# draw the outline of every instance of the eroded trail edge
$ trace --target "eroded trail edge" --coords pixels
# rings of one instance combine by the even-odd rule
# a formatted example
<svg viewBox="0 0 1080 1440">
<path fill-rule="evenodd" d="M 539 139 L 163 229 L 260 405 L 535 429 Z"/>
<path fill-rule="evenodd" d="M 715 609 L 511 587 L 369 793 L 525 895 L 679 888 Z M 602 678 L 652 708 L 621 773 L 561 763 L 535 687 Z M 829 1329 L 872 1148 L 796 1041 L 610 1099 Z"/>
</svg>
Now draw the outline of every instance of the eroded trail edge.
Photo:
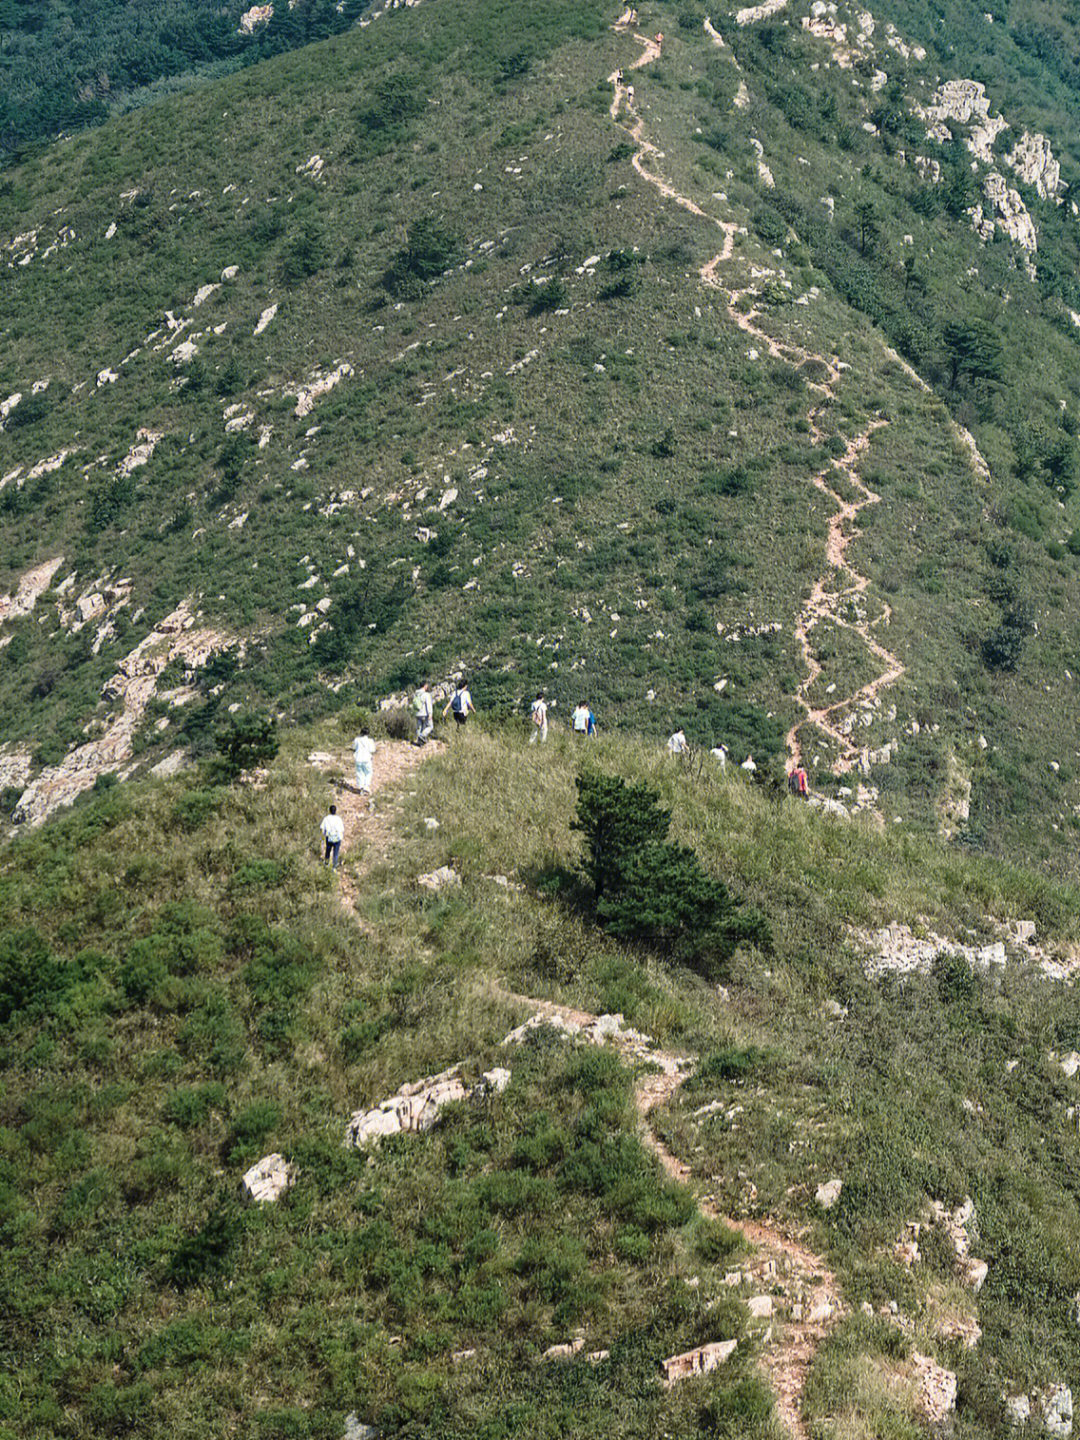
<svg viewBox="0 0 1080 1440">
<path fill-rule="evenodd" d="M 892 612 L 884 602 L 871 609 L 866 599 L 871 580 L 855 568 L 847 552 L 861 533 L 856 523 L 860 510 L 881 500 L 861 479 L 860 466 L 875 431 L 887 422 L 875 417 L 848 443 L 844 452 L 811 478 L 814 486 L 836 507 L 827 524 L 824 571 L 816 580 L 795 621 L 794 632 L 807 672 L 792 698 L 804 714 L 791 727 L 785 740 L 792 765 L 802 762 L 802 730 L 810 724 L 833 746 L 832 773 L 848 773 L 864 756 L 841 721 L 859 702 L 872 702 L 880 691 L 900 679 L 906 670 L 899 658 L 882 644 L 874 631 L 889 624 Z M 757 341 L 775 359 L 804 371 L 806 383 L 814 398 L 807 415 L 812 443 L 819 446 L 826 437 L 820 421 L 823 410 L 835 399 L 842 373 L 840 361 L 774 338 L 761 327 L 755 288 L 731 286 L 720 279 L 717 271 L 731 261 L 739 226 L 711 215 L 657 173 L 654 162 L 663 159 L 663 152 L 644 137 L 644 122 L 635 110 L 633 91 L 616 71 L 608 78 L 614 90 L 610 113 L 637 145 L 631 162 L 637 174 L 667 199 L 718 229 L 722 235 L 721 250 L 699 270 L 702 283 L 722 294 L 730 322 Z M 859 639 L 874 667 L 870 679 L 823 702 L 812 694 L 824 668 L 815 643 L 815 631 L 829 623 Z M 630 34 L 644 49 L 629 69 L 637 70 L 659 58 L 659 43 L 631 29 L 629 9 L 615 23 L 615 30 Z M 718 38 L 707 20 L 705 29 L 716 42 Z"/>
</svg>

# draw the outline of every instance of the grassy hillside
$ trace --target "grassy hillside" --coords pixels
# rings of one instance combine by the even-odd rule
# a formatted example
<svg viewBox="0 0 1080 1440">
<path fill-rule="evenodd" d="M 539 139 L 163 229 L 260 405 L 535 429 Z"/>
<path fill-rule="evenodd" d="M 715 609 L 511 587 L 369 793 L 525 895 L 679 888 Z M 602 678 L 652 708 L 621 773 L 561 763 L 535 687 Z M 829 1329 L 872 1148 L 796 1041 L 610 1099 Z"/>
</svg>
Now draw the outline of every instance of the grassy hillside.
<svg viewBox="0 0 1080 1440">
<path fill-rule="evenodd" d="M 882 817 L 932 830 L 959 796 L 959 836 L 968 846 L 1024 854 L 1071 874 L 1076 817 L 1076 540 L 1075 223 L 1069 198 L 1040 200 L 1000 159 L 1025 129 L 1047 134 L 1070 184 L 1073 90 L 1033 81 L 1028 18 L 949 25 L 913 5 L 878 15 L 873 40 L 840 60 L 798 4 L 757 25 L 714 14 L 720 46 L 693 4 L 642 8 L 642 32 L 666 32 L 663 56 L 635 72 L 636 110 L 611 115 L 611 74 L 643 51 L 605 6 L 435 0 L 67 141 L 5 176 L 0 203 L 7 266 L 3 320 L 4 455 L 4 588 L 13 593 L 29 566 L 64 556 L 34 613 L 9 621 L 0 696 L 15 764 L 5 803 L 106 720 L 100 691 L 147 630 L 189 597 L 215 629 L 246 644 L 200 675 L 170 674 L 135 735 L 134 760 L 205 746 L 231 704 L 271 706 L 302 720 L 469 666 L 482 705 L 504 711 L 543 684 L 563 711 L 584 691 L 605 724 L 687 733 L 779 769 L 807 663 L 796 631 L 815 584 L 835 585 L 825 548 L 833 505 L 814 480 L 851 485 L 833 462 L 877 422 L 857 474 L 881 499 L 860 511 L 847 556 L 866 593 L 813 637 L 823 674 L 811 702 L 845 707 L 868 762 Z M 1009 121 L 993 152 L 1039 230 L 1034 259 L 1001 230 L 985 244 L 966 215 L 991 167 L 962 149 L 969 127 L 932 142 L 914 110 L 954 77 L 977 78 Z M 850 624 L 868 625 L 904 668 L 874 709 L 853 702 L 876 668 Z M 841 801 L 835 744 L 805 732 L 814 787 Z M 653 146 L 644 167 L 704 214 L 663 195 L 632 163 L 641 142 Z M 735 247 L 706 284 L 701 274 L 724 242 Z M 972 430 L 990 476 L 975 462 L 958 426 Z M 908 58 L 884 37 L 892 23 Z"/>
<path fill-rule="evenodd" d="M 348 1414 L 385 1436 L 777 1436 L 770 1395 L 759 1375 L 792 1319 L 781 1309 L 770 1331 L 746 1309 L 755 1292 L 784 1296 L 782 1279 L 727 1284 L 753 1261 L 739 1235 L 697 1208 L 795 1233 L 835 1271 L 844 1311 L 809 1373 L 804 1410 L 815 1438 L 922 1435 L 914 1357 L 926 1355 L 958 1376 L 955 1436 L 1007 1435 L 1005 1398 L 1079 1383 L 1071 1311 L 1080 1281 L 1080 1181 L 1075 1142 L 1076 1084 L 1053 1058 L 1080 1043 L 1076 993 L 1015 960 L 986 976 L 944 961 L 904 982 L 868 980 L 855 934 L 895 920 L 953 939 L 993 938 L 996 924 L 1034 918 L 1044 946 L 1075 940 L 1076 892 L 900 833 L 831 819 L 714 772 L 686 769 L 635 740 L 599 741 L 590 762 L 657 788 L 708 871 L 764 910 L 773 938 L 767 951 L 739 950 L 716 987 L 658 953 L 615 944 L 593 926 L 569 877 L 581 852 L 571 828 L 577 755 L 561 738 L 531 749 L 518 731 L 471 732 L 379 792 L 375 819 L 351 822 L 340 881 L 318 864 L 316 828 L 334 785 L 305 759 L 310 749 L 345 754 L 346 727 L 333 721 L 293 734 L 265 782 L 217 786 L 205 776 L 112 788 L 0 856 L 2 1346 L 0 1425 L 7 1436 L 342 1436 Z M 544 998 L 612 1013 L 689 1061 L 687 1082 L 647 1123 L 687 1167 L 685 1185 L 669 1180 L 646 1145 L 632 1101 L 633 1070 L 614 1053 L 540 1032 L 519 1048 L 499 1043 Z M 429 1133 L 392 1137 L 368 1153 L 341 1146 L 349 1114 L 456 1062 L 469 1082 L 496 1063 L 513 1071 L 504 1094 L 452 1107 Z M 918 1262 L 905 1269 L 894 1249 L 935 1200 L 951 1210 L 972 1197 L 971 1252 L 989 1265 L 981 1291 L 964 1288 L 945 1231 L 923 1223 Z M 276 1205 L 244 1206 L 240 1176 L 272 1150 L 296 1164 L 296 1184 Z M 739 1347 L 712 1376 L 662 1388 L 660 1361 L 692 1346 L 729 1338 Z M 448 862 L 461 886 L 431 895 L 415 877 Z M 569 1362 L 541 1358 L 580 1331 L 585 1352 Z M 839 1203 L 823 1211 L 814 1190 L 833 1177 L 843 1182 Z"/>
</svg>

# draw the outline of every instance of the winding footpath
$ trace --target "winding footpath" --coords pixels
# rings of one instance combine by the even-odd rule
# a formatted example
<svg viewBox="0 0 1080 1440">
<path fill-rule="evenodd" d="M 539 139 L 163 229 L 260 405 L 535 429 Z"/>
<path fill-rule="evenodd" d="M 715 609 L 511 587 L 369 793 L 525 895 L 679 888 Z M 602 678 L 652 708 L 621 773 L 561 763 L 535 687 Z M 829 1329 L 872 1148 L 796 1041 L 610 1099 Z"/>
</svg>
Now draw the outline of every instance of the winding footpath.
<svg viewBox="0 0 1080 1440">
<path fill-rule="evenodd" d="M 635 1068 L 646 1067 L 635 1084 L 634 1099 L 643 1141 L 673 1180 L 694 1189 L 699 1212 L 738 1231 L 753 1249 L 750 1255 L 739 1262 L 739 1283 L 771 1298 L 774 1316 L 763 1337 L 760 1364 L 774 1392 L 778 1413 L 792 1440 L 810 1440 L 802 1414 L 802 1397 L 813 1356 L 843 1309 L 836 1279 L 823 1260 L 770 1219 L 751 1221 L 727 1217 L 708 1195 L 697 1195 L 690 1168 L 675 1157 L 648 1120 L 652 1112 L 670 1101 L 695 1067 L 697 1059 L 656 1048 L 649 1039 L 631 1030 L 601 1030 L 605 1043 L 613 1046 L 625 1063 Z M 494 992 L 499 999 L 529 1007 L 533 1016 L 523 1029 L 547 1020 L 572 1033 L 596 1033 L 603 1023 L 597 1016 L 552 1002 L 509 992 L 496 985 Z"/>
<path fill-rule="evenodd" d="M 787 733 L 787 748 L 792 766 L 802 761 L 802 730 L 809 724 L 833 744 L 836 754 L 831 768 L 836 775 L 847 773 L 864 757 L 841 723 L 859 701 L 872 701 L 880 690 L 895 683 L 906 672 L 903 663 L 873 634 L 875 627 L 887 625 L 892 614 L 885 604 L 872 622 L 862 602 L 871 581 L 853 566 L 847 552 L 860 533 L 856 523 L 860 510 L 881 500 L 860 478 L 859 467 L 875 431 L 887 422 L 876 417 L 848 444 L 845 452 L 812 477 L 812 483 L 836 508 L 828 520 L 824 572 L 816 581 L 795 622 L 794 633 L 808 672 L 792 697 L 803 713 Z M 761 326 L 753 288 L 735 289 L 720 280 L 717 270 L 731 261 L 739 226 L 711 215 L 665 180 L 652 166 L 664 153 L 644 137 L 644 122 L 632 104 L 629 90 L 617 71 L 608 78 L 615 91 L 609 113 L 625 129 L 637 147 L 631 162 L 637 174 L 667 199 L 722 231 L 722 249 L 699 270 L 702 283 L 724 295 L 728 319 L 775 358 L 798 369 L 810 365 L 821 378 L 807 379 L 807 387 L 815 397 L 807 415 L 812 443 L 819 446 L 825 437 L 820 421 L 821 411 L 835 398 L 841 377 L 839 361 L 773 338 Z M 814 645 L 814 631 L 825 622 L 855 634 L 878 667 L 871 680 L 825 705 L 813 703 L 811 691 L 824 670 Z M 635 71 L 657 60 L 661 49 L 655 41 L 631 30 L 629 9 L 615 23 L 615 30 L 628 33 L 644 48 L 630 69 Z M 722 39 L 707 18 L 704 27 L 715 45 L 723 46 Z M 855 491 L 855 499 L 845 499 L 838 488 Z"/>
</svg>

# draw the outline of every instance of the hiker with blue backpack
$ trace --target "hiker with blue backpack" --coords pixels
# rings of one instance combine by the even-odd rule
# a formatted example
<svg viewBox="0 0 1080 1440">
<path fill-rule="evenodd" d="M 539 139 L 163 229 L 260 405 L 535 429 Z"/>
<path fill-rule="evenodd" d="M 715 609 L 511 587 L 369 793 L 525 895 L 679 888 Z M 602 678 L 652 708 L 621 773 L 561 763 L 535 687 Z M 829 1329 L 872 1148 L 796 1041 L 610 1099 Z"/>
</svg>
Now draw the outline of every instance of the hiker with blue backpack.
<svg viewBox="0 0 1080 1440">
<path fill-rule="evenodd" d="M 475 713 L 475 709 L 468 688 L 466 679 L 462 676 L 456 683 L 452 696 L 442 713 L 444 720 L 448 713 L 452 713 L 457 727 L 464 727 L 470 714 Z"/>
</svg>

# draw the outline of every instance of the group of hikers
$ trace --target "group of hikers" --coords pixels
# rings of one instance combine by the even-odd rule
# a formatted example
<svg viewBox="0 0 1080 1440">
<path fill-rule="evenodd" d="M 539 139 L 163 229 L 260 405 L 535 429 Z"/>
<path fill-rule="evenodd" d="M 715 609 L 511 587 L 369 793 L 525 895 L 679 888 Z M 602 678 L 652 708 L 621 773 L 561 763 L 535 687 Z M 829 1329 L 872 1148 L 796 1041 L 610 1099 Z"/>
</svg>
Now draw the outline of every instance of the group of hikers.
<svg viewBox="0 0 1080 1440">
<path fill-rule="evenodd" d="M 372 798 L 373 758 L 378 746 L 364 726 L 352 742 L 355 766 L 355 791 L 366 799 L 369 813 L 375 809 Z M 425 746 L 434 731 L 435 700 L 429 682 L 424 681 L 413 695 L 411 708 L 415 724 L 414 745 Z M 333 803 L 319 826 L 325 843 L 324 863 L 337 869 L 344 836 L 344 824 Z M 441 713 L 444 720 L 452 714 L 456 729 L 464 728 L 475 707 L 465 678 L 459 676 Z M 544 691 L 540 689 L 529 707 L 530 744 L 546 743 L 549 731 L 549 710 Z M 570 731 L 575 740 L 595 738 L 598 732 L 597 718 L 590 705 L 582 698 L 571 712 Z M 787 783 L 790 794 L 809 799 L 808 775 L 800 761 L 788 771 Z M 684 730 L 679 728 L 667 739 L 666 748 L 670 755 L 690 754 L 691 747 Z M 708 752 L 726 769 L 728 748 L 720 743 Z M 749 754 L 739 767 L 753 777 L 759 768 Z"/>
</svg>

